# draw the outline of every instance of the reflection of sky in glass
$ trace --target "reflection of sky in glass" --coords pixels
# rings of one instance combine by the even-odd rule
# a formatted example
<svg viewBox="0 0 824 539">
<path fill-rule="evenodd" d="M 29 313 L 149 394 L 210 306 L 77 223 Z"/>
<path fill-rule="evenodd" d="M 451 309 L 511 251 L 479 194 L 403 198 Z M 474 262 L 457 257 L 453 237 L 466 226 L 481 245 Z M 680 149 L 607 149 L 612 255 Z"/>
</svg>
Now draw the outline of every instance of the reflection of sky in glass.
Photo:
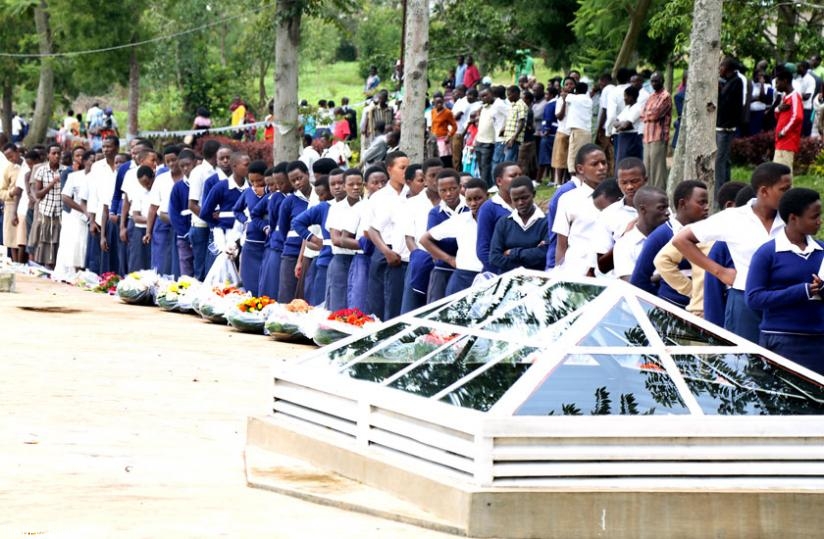
<svg viewBox="0 0 824 539">
<path fill-rule="evenodd" d="M 629 306 L 625 300 L 621 300 L 603 317 L 589 335 L 580 342 L 580 346 L 649 346 L 649 340 L 633 314 L 630 311 Z"/>
<path fill-rule="evenodd" d="M 619 415 L 684 414 L 690 413 L 671 379 L 656 356 L 632 354 L 568 355 L 532 393 L 514 414 L 517 415 Z"/>
<path fill-rule="evenodd" d="M 800 376 L 768 360 L 762 356 L 753 354 L 703 354 L 699 355 L 674 355 L 673 358 L 704 413 L 724 415 L 785 415 L 824 414 L 824 389 L 818 384 Z"/>
<path fill-rule="evenodd" d="M 666 345 L 697 346 L 701 345 L 722 346 L 735 346 L 733 343 L 714 334 L 665 310 L 655 306 L 643 300 L 639 300 L 649 319 Z"/>
</svg>

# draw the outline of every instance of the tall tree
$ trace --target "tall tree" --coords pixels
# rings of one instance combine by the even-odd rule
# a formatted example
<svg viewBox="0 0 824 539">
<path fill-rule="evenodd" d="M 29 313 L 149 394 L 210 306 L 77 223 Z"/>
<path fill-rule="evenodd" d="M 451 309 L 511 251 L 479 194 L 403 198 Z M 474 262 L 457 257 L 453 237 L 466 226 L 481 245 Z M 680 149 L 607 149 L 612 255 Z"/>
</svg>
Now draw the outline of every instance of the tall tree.
<svg viewBox="0 0 824 539">
<path fill-rule="evenodd" d="M 297 114 L 298 110 L 298 53 L 300 42 L 300 28 L 304 5 L 301 0 L 277 0 L 277 26 L 275 52 L 275 83 L 274 116 L 279 126 L 274 145 L 274 161 L 292 160 L 299 156 L 301 135 Z"/>
<path fill-rule="evenodd" d="M 716 150 L 715 133 L 715 125 L 718 102 L 718 66 L 721 52 L 720 45 L 723 0 L 695 0 L 689 52 L 690 64 L 688 85 L 678 145 L 683 156 L 679 156 L 680 162 L 674 162 L 668 180 L 669 187 L 684 179 L 695 179 L 705 182 L 712 197 L 715 191 L 714 175 Z"/>
<path fill-rule="evenodd" d="M 620 49 L 616 57 L 612 72 L 615 77 L 619 68 L 629 65 L 632 55 L 636 50 L 642 27 L 646 19 L 652 0 L 638 0 L 637 4 L 631 10 L 629 16 L 629 24 Z"/>
<path fill-rule="evenodd" d="M 401 109 L 401 115 L 404 123 L 401 132 L 400 146 L 407 154 L 411 162 L 422 162 L 424 155 L 424 137 L 426 126 L 424 114 L 427 86 L 429 35 L 429 8 L 427 0 L 407 0 L 404 70 L 404 96 Z"/>
<path fill-rule="evenodd" d="M 46 0 L 40 0 L 34 8 L 34 14 L 35 24 L 38 35 L 38 48 L 41 55 L 41 66 L 34 115 L 29 133 L 24 141 L 28 146 L 45 139 L 46 134 L 53 110 L 54 92 L 54 81 L 53 60 L 50 56 L 53 51 L 52 35 L 49 20 L 48 6 Z"/>
</svg>

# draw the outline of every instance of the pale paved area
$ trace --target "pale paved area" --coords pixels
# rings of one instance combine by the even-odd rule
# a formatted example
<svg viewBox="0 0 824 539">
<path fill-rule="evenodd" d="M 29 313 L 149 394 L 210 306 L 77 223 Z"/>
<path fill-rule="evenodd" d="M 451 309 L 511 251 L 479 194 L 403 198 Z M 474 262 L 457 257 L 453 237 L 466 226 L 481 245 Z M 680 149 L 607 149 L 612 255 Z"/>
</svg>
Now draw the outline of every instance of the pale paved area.
<svg viewBox="0 0 824 539">
<path fill-rule="evenodd" d="M 17 276 L 17 294 L 0 294 L 0 538 L 175 538 L 240 537 L 295 538 L 448 538 L 453 536 L 307 502 L 246 487 L 242 468 L 246 416 L 266 414 L 271 400 L 271 367 L 277 360 L 297 357 L 305 348 L 276 343 L 266 337 L 240 334 L 228 328 L 206 323 L 194 316 L 160 312 L 157 308 L 128 306 L 110 297 L 36 279 Z M 75 313 L 30 312 L 20 306 L 78 309 Z"/>
</svg>

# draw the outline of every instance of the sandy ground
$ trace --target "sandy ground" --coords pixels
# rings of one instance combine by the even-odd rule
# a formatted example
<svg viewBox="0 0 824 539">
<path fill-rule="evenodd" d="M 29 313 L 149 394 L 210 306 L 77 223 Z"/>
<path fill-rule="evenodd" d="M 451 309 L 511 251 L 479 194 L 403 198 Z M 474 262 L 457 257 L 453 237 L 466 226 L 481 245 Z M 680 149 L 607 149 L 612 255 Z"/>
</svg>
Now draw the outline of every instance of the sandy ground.
<svg viewBox="0 0 824 539">
<path fill-rule="evenodd" d="M 268 537 L 273 538 L 447 538 L 452 536 L 246 487 L 242 468 L 246 417 L 269 412 L 271 367 L 276 361 L 298 357 L 307 347 L 275 343 L 267 337 L 239 334 L 229 328 L 206 323 L 195 316 L 161 312 L 158 308 L 129 306 L 109 297 L 38 279 L 17 276 L 17 293 L 0 295 L 0 411 L 0 539 L 29 537 L 58 538 Z"/>
</svg>

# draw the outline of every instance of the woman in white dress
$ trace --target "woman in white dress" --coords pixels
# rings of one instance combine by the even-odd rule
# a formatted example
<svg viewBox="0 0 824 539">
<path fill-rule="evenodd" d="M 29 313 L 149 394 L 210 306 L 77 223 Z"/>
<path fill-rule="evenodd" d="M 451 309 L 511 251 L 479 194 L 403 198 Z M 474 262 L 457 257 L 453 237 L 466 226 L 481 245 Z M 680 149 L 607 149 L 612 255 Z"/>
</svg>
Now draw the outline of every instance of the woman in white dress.
<svg viewBox="0 0 824 539">
<path fill-rule="evenodd" d="M 70 212 L 62 212 L 62 223 L 55 268 L 52 276 L 53 280 L 72 280 L 73 274 L 84 267 L 87 244 L 88 220 L 86 206 L 88 195 L 88 175 L 94 160 L 94 152 L 86 151 L 82 158 L 81 169 L 68 175 L 66 182 L 61 192 L 63 203 L 70 208 Z"/>
</svg>

